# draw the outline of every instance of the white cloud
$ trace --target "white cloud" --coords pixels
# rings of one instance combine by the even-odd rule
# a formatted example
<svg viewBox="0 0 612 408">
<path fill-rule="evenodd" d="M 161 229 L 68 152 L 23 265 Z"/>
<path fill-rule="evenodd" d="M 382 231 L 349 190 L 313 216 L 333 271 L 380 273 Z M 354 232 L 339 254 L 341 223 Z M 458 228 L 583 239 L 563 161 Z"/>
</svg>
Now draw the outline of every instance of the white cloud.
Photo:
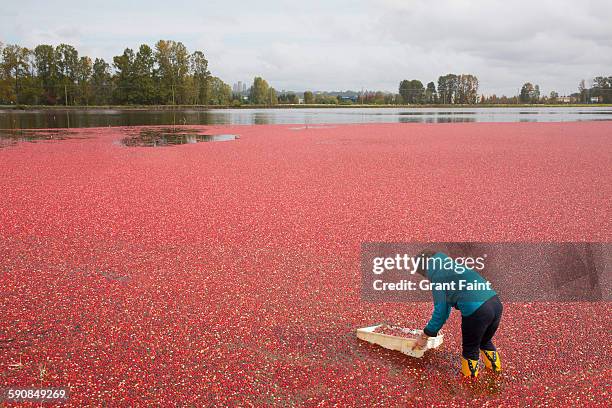
<svg viewBox="0 0 612 408">
<path fill-rule="evenodd" d="M 481 92 L 514 94 L 524 81 L 539 83 L 545 92 L 555 89 L 563 94 L 575 91 L 579 79 L 612 74 L 612 2 L 605 0 L 576 1 L 572 0 L 392 0 L 376 1 L 318 0 L 307 2 L 271 0 L 232 2 L 216 0 L 200 1 L 110 1 L 86 4 L 75 0 L 46 2 L 23 0 L 4 4 L 0 20 L 0 40 L 31 46 L 38 44 L 68 42 L 78 47 L 81 53 L 111 59 L 126 47 L 136 48 L 140 43 L 152 43 L 161 38 L 183 41 L 190 50 L 204 49 L 214 73 L 228 82 L 252 80 L 255 75 L 264 76 L 277 89 L 380 89 L 394 91 L 402 78 L 417 78 L 426 83 L 447 72 L 474 73 L 480 78 Z"/>
</svg>

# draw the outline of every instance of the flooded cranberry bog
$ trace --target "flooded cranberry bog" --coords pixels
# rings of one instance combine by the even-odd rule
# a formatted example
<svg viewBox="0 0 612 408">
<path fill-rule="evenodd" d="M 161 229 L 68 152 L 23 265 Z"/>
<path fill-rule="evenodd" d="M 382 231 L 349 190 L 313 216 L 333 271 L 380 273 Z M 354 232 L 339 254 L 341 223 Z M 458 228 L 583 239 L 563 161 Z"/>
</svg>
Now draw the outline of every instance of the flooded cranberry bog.
<svg viewBox="0 0 612 408">
<path fill-rule="evenodd" d="M 505 302 L 504 318 L 495 341 L 505 364 L 501 376 L 484 372 L 475 384 L 459 379 L 460 319 L 455 311 L 445 327 L 444 345 L 418 360 L 359 341 L 354 329 L 382 322 L 421 329 L 431 314 L 431 304 L 371 303 L 360 299 L 359 247 L 363 241 L 610 241 L 612 122 L 572 123 L 374 124 L 298 127 L 287 125 L 233 126 L 195 126 L 169 136 L 152 133 L 150 128 L 105 128 L 71 129 L 70 134 L 32 141 L 22 135 L 0 149 L 0 386 L 68 387 L 70 405 L 148 406 L 268 405 L 463 406 L 469 401 L 479 405 L 530 406 L 605 405 L 610 389 L 610 302 Z"/>
</svg>

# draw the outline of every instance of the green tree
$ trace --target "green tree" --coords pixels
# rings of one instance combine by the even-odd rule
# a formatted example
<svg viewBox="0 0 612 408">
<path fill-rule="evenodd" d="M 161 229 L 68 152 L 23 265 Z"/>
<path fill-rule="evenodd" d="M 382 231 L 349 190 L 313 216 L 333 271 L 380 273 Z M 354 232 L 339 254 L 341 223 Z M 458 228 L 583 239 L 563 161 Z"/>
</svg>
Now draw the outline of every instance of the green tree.
<svg viewBox="0 0 612 408">
<path fill-rule="evenodd" d="M 209 95 L 209 101 L 205 104 L 218 105 L 229 105 L 232 99 L 232 91 L 231 87 L 220 79 L 216 77 L 211 77 L 207 80 L 208 86 L 207 95 Z"/>
<path fill-rule="evenodd" d="M 156 43 L 155 50 L 155 56 L 159 71 L 160 87 L 160 95 L 162 103 L 166 103 L 179 104 L 186 103 L 188 93 L 185 86 L 186 79 L 189 72 L 190 58 L 186 48 L 182 43 L 169 40 L 161 40 Z"/>
<path fill-rule="evenodd" d="M 539 86 L 537 85 L 535 86 L 529 82 L 526 82 L 521 88 L 519 96 L 519 100 L 523 103 L 536 103 L 539 99 Z"/>
<path fill-rule="evenodd" d="M 78 85 L 77 98 L 77 103 L 81 105 L 89 105 L 90 99 L 92 95 L 91 84 L 91 78 L 93 69 L 92 62 L 90 58 L 86 56 L 80 58 L 77 71 L 77 81 Z"/>
<path fill-rule="evenodd" d="M 416 104 L 423 103 L 424 97 L 425 89 L 421 81 L 417 80 L 404 80 L 400 82 L 399 91 L 404 103 L 412 104 Z"/>
<path fill-rule="evenodd" d="M 338 99 L 336 96 L 323 93 L 319 93 L 315 95 L 315 103 L 318 104 L 338 104 Z"/>
<path fill-rule="evenodd" d="M 282 104 L 298 104 L 299 100 L 296 94 L 292 93 L 282 93 L 278 98 L 278 102 Z"/>
<path fill-rule="evenodd" d="M 39 83 L 41 87 L 41 102 L 47 104 L 57 104 L 58 78 L 57 64 L 54 46 L 43 44 L 35 47 L 33 52 L 34 56 L 34 63 Z"/>
<path fill-rule="evenodd" d="M 438 100 L 435 84 L 434 82 L 429 82 L 427 85 L 425 92 L 425 103 L 430 104 L 435 104 L 439 101 Z"/>
<path fill-rule="evenodd" d="M 91 80 L 91 87 L 93 91 L 93 95 L 92 102 L 96 105 L 107 105 L 111 103 L 113 91 L 113 82 L 109 64 L 102 59 L 96 58 L 93 65 Z"/>
<path fill-rule="evenodd" d="M 5 104 L 9 103 L 9 97 L 11 86 L 10 81 L 5 77 L 4 64 L 4 60 L 3 53 L 4 45 L 0 40 L 0 104 Z"/>
<path fill-rule="evenodd" d="M 524 103 L 529 103 L 531 99 L 531 95 L 533 92 L 533 84 L 532 84 L 528 82 L 522 85 L 519 96 L 520 101 Z"/>
<path fill-rule="evenodd" d="M 172 47 L 172 53 L 175 71 L 175 88 L 177 90 L 174 103 L 183 104 L 187 103 L 187 90 L 185 86 L 185 82 L 186 78 L 189 73 L 189 53 L 184 45 L 180 42 L 173 42 Z"/>
<path fill-rule="evenodd" d="M 314 102 L 314 96 L 312 92 L 310 91 L 305 91 L 304 94 L 304 103 L 307 104 L 313 104 Z"/>
<path fill-rule="evenodd" d="M 439 77 L 438 82 L 438 90 L 439 102 L 443 104 L 454 104 L 457 97 L 458 89 L 458 76 L 454 74 L 447 74 Z"/>
<path fill-rule="evenodd" d="M 57 66 L 58 82 L 60 87 L 59 92 L 60 101 L 65 104 L 74 104 L 75 85 L 77 80 L 79 60 L 78 51 L 73 46 L 66 44 L 60 44 L 55 50 Z"/>
<path fill-rule="evenodd" d="M 155 55 L 159 78 L 158 88 L 161 103 L 165 104 L 172 101 L 174 86 L 174 79 L 172 58 L 171 41 L 159 40 L 155 46 Z"/>
<path fill-rule="evenodd" d="M 129 48 L 126 48 L 122 55 L 113 57 L 113 63 L 116 73 L 114 78 L 115 82 L 115 87 L 114 100 L 121 104 L 131 104 L 135 102 L 136 94 L 134 87 L 134 62 L 135 56 L 133 50 Z"/>
<path fill-rule="evenodd" d="M 133 61 L 131 81 L 130 87 L 132 87 L 132 102 L 140 104 L 152 104 L 157 102 L 157 96 L 155 78 L 155 58 L 153 54 L 153 50 L 146 44 L 142 44 L 135 56 Z"/>
<path fill-rule="evenodd" d="M 24 93 L 24 84 L 31 85 L 28 80 L 31 75 L 29 60 L 30 52 L 27 48 L 16 45 L 8 44 L 2 50 L 2 63 L 1 67 L 3 82 L 3 86 L 2 97 L 6 102 L 19 104 L 25 102 Z"/>
<path fill-rule="evenodd" d="M 128 47 L 123 53 L 113 58 L 114 73 L 103 59 L 92 60 L 86 56 L 80 57 L 77 50 L 71 45 L 61 44 L 56 47 L 44 44 L 39 45 L 32 51 L 17 45 L 0 46 L 0 103 L 83 104 L 156 104 L 186 104 L 228 103 L 227 86 L 218 78 L 213 81 L 203 51 L 196 51 L 190 55 L 182 43 L 169 40 L 159 40 L 154 49 L 145 44 L 141 45 L 136 53 Z M 267 86 L 261 102 L 267 104 L 275 104 L 279 101 L 275 91 Z"/>
<path fill-rule="evenodd" d="M 194 97 L 194 104 L 207 104 L 209 99 L 207 94 L 208 86 L 208 82 L 210 77 L 210 73 L 208 69 L 208 62 L 204 55 L 204 53 L 200 51 L 196 51 L 190 55 L 191 72 L 193 77 Z"/>
<path fill-rule="evenodd" d="M 407 101 L 410 96 L 409 97 L 410 91 L 410 81 L 408 80 L 401 80 L 399 86 L 399 94 L 402 100 L 402 103 L 407 103 Z"/>
<path fill-rule="evenodd" d="M 252 85 L 249 91 L 249 101 L 254 104 L 260 105 L 264 105 L 269 104 L 270 96 L 270 88 L 267 82 L 263 78 L 259 77 L 255 77 Z"/>
<path fill-rule="evenodd" d="M 267 104 L 270 105 L 274 105 L 278 104 L 278 99 L 276 90 L 270 86 L 268 94 L 268 99 Z"/>
<path fill-rule="evenodd" d="M 463 74 L 456 77 L 455 103 L 464 104 L 473 104 L 477 103 L 478 99 L 478 88 L 479 84 L 478 80 L 474 75 L 468 74 Z"/>
<path fill-rule="evenodd" d="M 593 86 L 591 90 L 591 96 L 598 97 L 600 103 L 612 103 L 612 76 L 605 77 L 603 76 L 599 76 L 593 79 Z"/>
</svg>

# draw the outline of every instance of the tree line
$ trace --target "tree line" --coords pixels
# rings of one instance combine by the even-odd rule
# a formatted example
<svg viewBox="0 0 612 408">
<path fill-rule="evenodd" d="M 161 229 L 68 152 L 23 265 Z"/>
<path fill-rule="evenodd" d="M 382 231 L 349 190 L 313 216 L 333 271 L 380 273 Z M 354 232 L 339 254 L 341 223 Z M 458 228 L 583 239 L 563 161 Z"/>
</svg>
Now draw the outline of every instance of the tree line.
<svg viewBox="0 0 612 408">
<path fill-rule="evenodd" d="M 198 50 L 190 53 L 182 43 L 170 40 L 160 40 L 152 47 L 144 43 L 135 50 L 128 48 L 108 62 L 103 59 L 80 55 L 74 46 L 67 44 L 52 45 L 42 44 L 31 49 L 14 44 L 0 45 L 0 105 L 94 105 L 226 105 L 238 106 L 244 104 L 264 105 L 291 104 L 366 104 L 381 105 L 404 104 L 517 104 L 572 102 L 577 103 L 612 103 L 612 77 L 599 76 L 593 79 L 589 87 L 583 79 L 575 93 L 567 97 L 560 97 L 554 90 L 548 95 L 541 95 L 539 86 L 526 81 L 516 96 L 478 95 L 479 81 L 474 74 L 448 74 L 440 76 L 436 83 L 432 81 L 424 85 L 419 79 L 401 80 L 397 93 L 375 91 L 315 92 L 279 92 L 260 77 L 255 77 L 247 93 L 233 93 L 231 87 L 209 71 L 208 62 L 203 52 Z"/>
<path fill-rule="evenodd" d="M 471 74 L 449 74 L 438 77 L 437 88 L 435 82 L 429 82 L 425 87 L 420 80 L 402 80 L 399 85 L 398 103 L 415 104 L 496 104 L 527 104 L 584 103 L 612 103 L 612 76 L 606 77 L 600 76 L 592 79 L 592 86 L 587 86 L 585 80 L 581 81 L 578 87 L 578 92 L 562 97 L 555 91 L 551 91 L 549 95 L 543 95 L 538 84 L 527 82 L 522 85 L 518 94 L 514 96 L 478 95 L 479 82 L 477 77 Z"/>
<path fill-rule="evenodd" d="M 540 89 L 539 85 L 528 82 L 524 84 L 521 88 L 517 99 L 522 103 L 529 104 L 566 102 L 587 104 L 585 103 L 612 103 L 612 77 L 600 77 L 593 78 L 592 86 L 587 86 L 586 81 L 582 80 L 579 84 L 578 91 L 567 96 L 562 97 L 555 91 L 551 91 L 549 95 L 542 95 Z"/>
<path fill-rule="evenodd" d="M 425 87 L 420 80 L 404 80 L 399 83 L 399 95 L 402 103 L 413 104 L 475 104 L 479 101 L 478 90 L 479 83 L 477 77 L 471 74 L 454 74 L 450 73 L 439 77 L 437 83 L 437 88 L 435 82 L 429 82 Z"/>
<path fill-rule="evenodd" d="M 143 43 L 136 51 L 127 47 L 122 54 L 113 57 L 112 64 L 101 58 L 92 59 L 88 56 L 80 56 L 76 48 L 68 44 L 51 45 L 43 44 L 31 49 L 17 45 L 0 45 L 0 104 L 62 105 L 112 105 L 137 104 L 148 105 L 185 104 L 224 105 L 229 104 L 232 98 L 231 88 L 220 79 L 211 75 L 205 55 L 202 51 L 189 52 L 182 43 L 169 40 L 160 40 L 152 47 Z"/>
</svg>

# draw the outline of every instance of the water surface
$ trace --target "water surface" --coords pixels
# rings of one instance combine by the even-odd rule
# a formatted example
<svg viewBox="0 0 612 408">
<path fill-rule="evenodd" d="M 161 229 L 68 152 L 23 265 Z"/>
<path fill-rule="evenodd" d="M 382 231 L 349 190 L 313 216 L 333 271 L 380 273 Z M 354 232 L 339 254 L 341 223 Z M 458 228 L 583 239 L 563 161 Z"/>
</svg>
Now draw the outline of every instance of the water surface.
<svg viewBox="0 0 612 408">
<path fill-rule="evenodd" d="M 0 129 L 59 128 L 121 126 L 152 125 L 168 125 L 297 124 L 393 123 L 407 123 L 411 122 L 424 123 L 485 122 L 552 122 L 612 120 L 612 107 L 546 107 L 492 108 L 465 107 L 459 108 L 310 108 L 288 109 L 190 109 L 162 110 L 132 109 L 100 109 L 6 110 L 0 110 Z"/>
</svg>

